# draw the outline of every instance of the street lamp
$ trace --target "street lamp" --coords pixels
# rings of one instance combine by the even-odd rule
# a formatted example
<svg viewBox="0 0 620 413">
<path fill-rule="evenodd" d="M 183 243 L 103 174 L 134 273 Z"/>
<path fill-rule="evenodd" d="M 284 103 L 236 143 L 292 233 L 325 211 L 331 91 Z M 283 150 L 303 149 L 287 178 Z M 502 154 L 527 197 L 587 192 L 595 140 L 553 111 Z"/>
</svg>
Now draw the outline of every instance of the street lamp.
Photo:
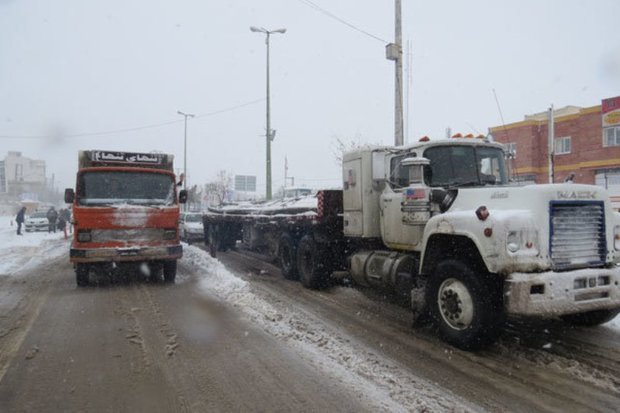
<svg viewBox="0 0 620 413">
<path fill-rule="evenodd" d="M 269 201 L 272 197 L 271 161 L 271 143 L 275 137 L 275 130 L 271 130 L 270 111 L 270 71 L 269 67 L 270 59 L 270 35 L 274 33 L 284 34 L 286 32 L 286 28 L 282 28 L 270 31 L 264 28 L 260 27 L 251 26 L 250 29 L 253 32 L 265 33 L 266 37 L 265 41 L 266 47 L 266 197 Z"/>
<path fill-rule="evenodd" d="M 185 113 L 181 111 L 177 111 L 177 115 L 178 114 L 184 117 L 184 152 L 183 183 L 183 189 L 187 190 L 187 121 L 188 117 L 194 118 L 194 114 Z M 185 210 L 187 207 L 185 205 Z"/>
</svg>

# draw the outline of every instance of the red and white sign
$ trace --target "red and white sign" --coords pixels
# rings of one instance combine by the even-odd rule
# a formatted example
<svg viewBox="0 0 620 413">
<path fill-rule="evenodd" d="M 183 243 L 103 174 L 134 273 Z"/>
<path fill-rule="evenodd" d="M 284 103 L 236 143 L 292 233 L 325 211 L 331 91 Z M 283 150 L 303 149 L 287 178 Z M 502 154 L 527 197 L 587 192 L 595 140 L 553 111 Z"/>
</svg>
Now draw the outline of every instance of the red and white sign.
<svg viewBox="0 0 620 413">
<path fill-rule="evenodd" d="M 602 100 L 602 126 L 604 127 L 620 125 L 620 96 L 616 97 Z"/>
</svg>

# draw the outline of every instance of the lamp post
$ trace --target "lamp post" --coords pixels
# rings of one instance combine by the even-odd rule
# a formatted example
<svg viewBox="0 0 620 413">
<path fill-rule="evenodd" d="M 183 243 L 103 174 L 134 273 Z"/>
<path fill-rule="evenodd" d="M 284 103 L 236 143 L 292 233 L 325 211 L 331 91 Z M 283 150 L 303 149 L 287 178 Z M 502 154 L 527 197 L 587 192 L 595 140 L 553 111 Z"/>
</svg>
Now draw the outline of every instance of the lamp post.
<svg viewBox="0 0 620 413">
<path fill-rule="evenodd" d="M 266 47 L 266 197 L 269 201 L 272 197 L 271 159 L 271 143 L 275 137 L 275 130 L 271 130 L 270 111 L 270 71 L 269 67 L 270 61 L 270 35 L 274 33 L 284 34 L 286 31 L 285 27 L 271 31 L 261 27 L 250 26 L 250 30 L 253 32 L 265 33 L 266 37 L 265 41 Z"/>
<path fill-rule="evenodd" d="M 194 118 L 194 114 L 185 113 L 181 111 L 177 111 L 177 115 L 178 114 L 184 117 L 184 156 L 183 179 L 183 189 L 187 190 L 187 121 L 188 117 Z M 187 205 L 185 205 L 183 209 L 187 210 Z"/>
</svg>

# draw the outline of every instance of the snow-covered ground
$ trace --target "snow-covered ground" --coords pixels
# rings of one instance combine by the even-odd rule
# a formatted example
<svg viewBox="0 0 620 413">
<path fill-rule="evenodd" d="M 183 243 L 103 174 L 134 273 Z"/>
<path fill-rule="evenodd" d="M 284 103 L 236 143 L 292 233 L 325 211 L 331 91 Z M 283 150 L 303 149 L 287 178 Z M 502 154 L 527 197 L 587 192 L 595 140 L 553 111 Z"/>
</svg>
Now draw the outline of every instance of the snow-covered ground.
<svg viewBox="0 0 620 413">
<path fill-rule="evenodd" d="M 184 250 L 184 261 L 202 275 L 199 285 L 205 294 L 216 297 L 229 303 L 239 310 L 250 322 L 284 342 L 318 370 L 339 380 L 351 388 L 357 389 L 359 397 L 365 399 L 367 404 L 373 409 L 385 411 L 453 411 L 455 406 L 460 406 L 456 411 L 474 411 L 478 408 L 454 394 L 410 373 L 407 368 L 381 356 L 330 324 L 328 320 L 323 320 L 311 314 L 289 308 L 287 303 L 279 299 L 270 300 L 263 295 L 255 293 L 250 284 L 231 273 L 217 260 L 204 251 L 194 246 L 186 246 Z"/>
<path fill-rule="evenodd" d="M 68 257 L 70 240 L 64 240 L 64 234 L 61 232 L 52 233 L 44 232 L 26 232 L 22 224 L 22 235 L 18 236 L 16 233 L 16 224 L 13 216 L 0 216 L 0 277 L 11 276 L 16 276 L 23 270 L 36 267 L 51 259 L 64 255 Z"/>
</svg>

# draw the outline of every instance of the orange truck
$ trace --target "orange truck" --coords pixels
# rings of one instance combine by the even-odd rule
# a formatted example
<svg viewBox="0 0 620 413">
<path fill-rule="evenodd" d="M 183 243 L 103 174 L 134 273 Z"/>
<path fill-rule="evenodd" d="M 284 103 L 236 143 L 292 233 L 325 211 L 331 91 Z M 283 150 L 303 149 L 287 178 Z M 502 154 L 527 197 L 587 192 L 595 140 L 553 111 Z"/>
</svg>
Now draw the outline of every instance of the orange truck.
<svg viewBox="0 0 620 413">
<path fill-rule="evenodd" d="M 178 227 L 180 209 L 178 204 L 186 202 L 187 194 L 185 190 L 178 191 L 173 168 L 173 155 L 154 153 L 135 153 L 112 151 L 91 150 L 79 152 L 77 178 L 75 190 L 71 188 L 65 189 L 65 203 L 72 203 L 74 232 L 70 252 L 70 261 L 74 264 L 77 286 L 89 285 L 92 276 L 127 276 L 135 272 L 155 279 L 163 273 L 164 281 L 173 283 L 176 276 L 177 260 L 182 257 L 182 247 L 180 243 Z"/>
</svg>

